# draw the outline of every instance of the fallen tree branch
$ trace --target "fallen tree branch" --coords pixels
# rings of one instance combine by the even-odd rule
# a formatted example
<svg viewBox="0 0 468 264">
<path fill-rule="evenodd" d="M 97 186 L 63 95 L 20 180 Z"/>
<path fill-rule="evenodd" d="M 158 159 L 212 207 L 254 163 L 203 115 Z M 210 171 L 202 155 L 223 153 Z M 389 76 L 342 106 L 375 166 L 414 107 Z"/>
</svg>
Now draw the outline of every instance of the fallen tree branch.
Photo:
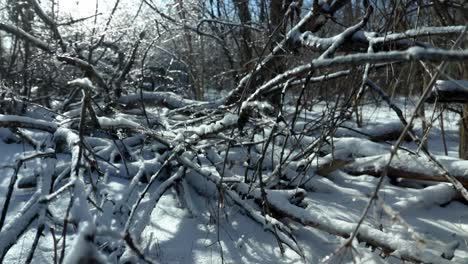
<svg viewBox="0 0 468 264">
<path fill-rule="evenodd" d="M 15 215 L 11 217 L 9 222 L 7 224 L 2 230 L 0 238 L 0 263 L 2 263 L 5 256 L 8 251 L 14 244 L 18 242 L 19 238 L 32 222 L 38 215 L 41 209 L 41 205 L 38 202 L 41 196 L 41 191 L 36 191 L 28 201 Z"/>
<path fill-rule="evenodd" d="M 434 181 L 441 182 L 448 182 L 444 171 L 433 165 L 429 159 L 428 159 L 407 153 L 400 153 L 391 161 L 388 172 L 388 176 L 408 179 Z M 389 154 L 359 158 L 341 168 L 347 173 L 353 175 L 363 175 L 365 174 L 380 177 L 389 158 Z M 455 159 L 450 159 L 444 157 L 444 159 L 440 158 L 439 162 L 447 168 L 448 172 L 466 187 L 468 187 L 468 174 L 463 170 L 463 166 L 468 166 L 468 161 Z M 417 163 L 417 167 L 413 165 Z"/>
<path fill-rule="evenodd" d="M 12 199 L 12 196 L 16 181 L 17 181 L 19 171 L 24 162 L 26 162 L 33 159 L 46 157 L 50 157 L 55 156 L 54 152 L 48 151 L 50 152 L 42 152 L 34 153 L 30 155 L 21 157 L 17 159 L 16 164 L 13 168 L 14 170 L 13 174 L 10 179 L 10 183 L 9 183 L 5 199 L 1 213 L 0 218 L 0 231 L 1 231 L 8 211 L 9 205 Z"/>
<path fill-rule="evenodd" d="M 28 33 L 19 27 L 18 26 L 0 22 L 0 30 L 2 30 L 12 34 L 19 38 L 20 38 L 32 44 L 42 50 L 48 53 L 53 53 L 54 51 L 50 45 L 43 41 Z"/>
<path fill-rule="evenodd" d="M 365 242 L 384 251 L 404 260 L 413 261 L 419 263 L 451 263 L 451 262 L 433 253 L 433 251 L 428 249 L 421 249 L 419 245 L 414 242 L 401 239 L 396 239 L 390 234 L 385 233 L 366 224 L 362 224 L 359 229 L 357 236 L 358 240 Z M 325 215 L 318 215 L 313 212 L 291 204 L 285 196 L 279 192 L 271 191 L 267 193 L 267 202 L 271 209 L 276 211 L 304 225 L 313 227 L 331 234 L 343 237 L 348 239 L 357 225 L 346 221 L 331 218 Z"/>
</svg>

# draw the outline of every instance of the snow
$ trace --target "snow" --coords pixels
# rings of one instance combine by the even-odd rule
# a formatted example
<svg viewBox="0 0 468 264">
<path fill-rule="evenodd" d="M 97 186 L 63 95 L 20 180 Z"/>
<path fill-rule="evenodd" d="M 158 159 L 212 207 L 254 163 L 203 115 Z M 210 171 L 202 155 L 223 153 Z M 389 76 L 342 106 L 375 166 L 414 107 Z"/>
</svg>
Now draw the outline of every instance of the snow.
<svg viewBox="0 0 468 264">
<path fill-rule="evenodd" d="M 327 48 L 333 44 L 337 39 L 337 37 L 323 38 L 318 37 L 313 34 L 313 33 L 309 32 L 305 32 L 300 36 L 301 42 L 301 44 L 310 48 L 317 49 L 315 50 L 321 51 Z"/>
<path fill-rule="evenodd" d="M 93 243 L 93 236 L 95 231 L 93 227 L 86 222 L 80 227 L 77 236 L 70 247 L 71 248 L 65 258 L 64 261 L 65 264 L 86 263 L 107 263 L 106 257 L 101 254 Z"/>
<path fill-rule="evenodd" d="M 421 207 L 424 208 L 429 208 L 435 205 L 442 205 L 449 202 L 457 196 L 456 190 L 449 184 L 444 183 L 440 183 L 440 184 L 429 186 L 423 189 L 417 191 L 413 196 L 403 199 L 402 199 L 394 204 L 395 209 L 400 210 L 398 211 L 413 209 Z"/>
<path fill-rule="evenodd" d="M 325 149 L 330 152 L 340 153 L 334 156 L 340 157 L 340 155 L 345 156 L 352 156 L 353 158 L 373 156 L 375 155 L 384 154 L 388 153 L 390 147 L 366 139 L 350 137 L 343 137 L 339 138 L 333 138 L 333 149 L 328 146 Z"/>
<path fill-rule="evenodd" d="M 91 81 L 87 78 L 79 78 L 81 79 L 76 79 L 67 83 L 69 85 L 75 85 L 80 86 L 86 88 L 94 88 L 94 87 Z"/>
<path fill-rule="evenodd" d="M 250 146 L 232 145 L 228 150 L 207 139 L 208 135 L 216 137 L 227 136 L 238 120 L 235 114 L 213 117 L 212 121 L 199 125 L 195 122 L 164 134 L 173 141 L 169 147 L 159 143 L 149 144 L 142 150 L 140 143 L 147 139 L 142 135 L 116 140 L 85 136 L 86 143 L 105 160 L 97 159 L 97 163 L 105 175 L 100 178 L 84 169 L 79 173 L 70 175 L 70 159 L 76 162 L 78 136 L 74 130 L 62 127 L 55 129 L 54 137 L 65 141 L 68 148 L 65 154 L 58 154 L 56 165 L 38 160 L 20 171 L 19 179 L 27 179 L 35 174 L 53 175 L 56 183 L 61 178 L 62 184 L 53 188 L 61 195 L 55 195 L 48 207 L 53 216 L 44 218 L 60 227 L 72 192 L 77 200 L 68 219 L 79 226 L 69 225 L 65 263 L 73 263 L 82 258 L 94 258 L 103 263 L 114 263 L 118 254 L 125 254 L 123 259 L 140 261 L 133 251 L 122 251 L 121 232 L 133 204 L 146 186 L 145 179 L 157 172 L 168 157 L 164 150 L 175 147 L 179 154 L 165 171 L 158 177 L 138 208 L 130 227 L 137 246 L 150 258 L 161 263 L 220 263 L 222 258 L 227 263 L 304 263 L 303 254 L 308 264 L 326 259 L 330 264 L 343 258 L 343 263 L 351 263 L 354 257 L 358 263 L 403 263 L 397 257 L 408 259 L 416 258 L 431 263 L 465 263 L 468 259 L 468 241 L 467 206 L 459 201 L 459 195 L 449 183 L 420 181 L 399 178 L 392 182 L 386 178 L 379 194 L 379 201 L 373 205 L 359 232 L 358 239 L 351 243 L 359 255 L 346 250 L 335 252 L 346 242 L 345 238 L 352 232 L 378 181 L 378 176 L 347 174 L 351 170 L 381 169 L 387 161 L 392 142 L 372 141 L 369 137 L 401 129 L 394 113 L 386 107 L 368 106 L 364 108 L 364 127 L 358 128 L 348 121 L 320 144 L 318 153 L 284 164 L 278 172 L 283 144 L 287 146 L 284 157 L 291 151 L 293 157 L 321 138 L 309 128 L 323 110 L 317 105 L 315 110 L 299 117 L 294 130 L 305 132 L 306 136 L 285 143 L 285 136 L 278 136 L 268 148 L 261 169 L 266 183 L 289 188 L 266 190 L 271 217 L 262 215 L 262 208 L 258 201 L 262 196 L 258 185 L 239 182 L 246 176 L 253 177 L 253 171 L 245 172 L 245 163 L 255 164 L 259 160 L 267 137 L 272 131 L 267 127 L 252 140 L 256 143 Z M 0 250 L 13 245 L 4 259 L 5 264 L 23 262 L 32 243 L 38 221 L 29 222 L 45 208 L 35 203 L 44 197 L 42 191 L 16 189 L 0 239 Z M 447 128 L 449 157 L 442 152 L 439 129 L 435 128 L 429 135 L 429 146 L 439 161 L 453 174 L 462 178 L 468 176 L 468 162 L 456 159 L 457 131 L 456 119 L 451 115 L 445 115 Z M 441 173 L 425 158 L 401 149 L 391 166 L 407 171 L 428 174 Z M 51 263 L 54 251 L 50 228 L 46 228 L 34 256 L 33 263 Z M 21 144 L 0 142 L 0 148 L 5 155 L 0 157 L 0 165 L 11 165 L 23 151 Z M 138 121 L 122 115 L 100 120 L 103 126 L 140 129 Z M 387 259 L 380 258 L 380 249 L 374 251 L 366 246 L 366 242 L 384 244 L 394 250 Z M 324 175 L 318 174 L 318 168 L 337 159 L 345 161 L 344 165 Z M 5 168 L 0 169 L 6 176 L 0 182 L 0 194 L 5 194 L 12 171 Z M 190 148 L 194 142 L 202 142 L 206 147 L 200 150 Z M 52 180 L 46 177 L 37 184 L 43 188 Z M 390 207 L 399 219 L 388 213 L 380 203 Z M 281 254 L 276 238 L 281 239 L 285 252 Z M 416 147 L 409 142 L 403 146 L 414 152 Z M 118 147 L 129 154 L 119 159 Z M 118 249 L 112 256 L 105 255 L 109 248 Z M 98 193 L 94 193 L 90 180 L 97 184 Z M 413 129 L 419 134 L 421 127 L 418 121 Z M 222 181 L 226 186 L 222 194 L 218 187 Z M 414 240 L 415 234 L 423 239 L 424 243 Z M 60 228 L 56 228 L 56 236 L 61 237 Z M 19 227 L 24 227 L 27 231 L 22 235 Z M 273 169 L 279 176 L 273 180 Z M 452 262 L 440 256 L 453 257 Z M 88 201 L 88 196 L 99 208 Z M 278 209 L 288 214 L 279 214 Z M 217 202 L 222 195 L 223 202 Z M 43 166 L 42 170 L 33 166 Z"/>
</svg>

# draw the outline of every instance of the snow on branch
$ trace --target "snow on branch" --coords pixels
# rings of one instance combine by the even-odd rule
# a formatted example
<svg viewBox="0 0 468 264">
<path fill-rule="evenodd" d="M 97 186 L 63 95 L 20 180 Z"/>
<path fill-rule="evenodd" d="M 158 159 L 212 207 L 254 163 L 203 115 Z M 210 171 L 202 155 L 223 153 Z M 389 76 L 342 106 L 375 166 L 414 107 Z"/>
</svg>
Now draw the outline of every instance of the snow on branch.
<svg viewBox="0 0 468 264">
<path fill-rule="evenodd" d="M 10 217 L 10 220 L 1 231 L 0 242 L 0 262 L 2 262 L 6 254 L 11 247 L 17 242 L 20 237 L 26 230 L 31 223 L 37 216 L 40 211 L 41 207 L 38 201 L 41 195 L 41 191 L 39 191 L 34 193 L 34 194 L 29 200 L 14 216 Z"/>
<path fill-rule="evenodd" d="M 290 82 L 288 87 L 287 88 L 305 84 L 306 83 L 319 83 L 335 79 L 342 77 L 347 76 L 351 73 L 351 70 L 344 70 L 342 71 L 341 71 L 330 73 L 315 77 L 311 77 L 310 79 L 306 78 L 301 79 Z M 265 94 L 271 93 L 280 90 L 284 88 L 285 87 L 279 84 L 265 91 Z"/>
<path fill-rule="evenodd" d="M 353 34 L 346 45 L 352 49 L 354 44 L 360 47 L 364 47 L 373 44 L 395 43 L 402 47 L 407 47 L 415 45 L 420 46 L 429 47 L 429 45 L 409 40 L 412 38 L 433 36 L 440 35 L 446 35 L 461 34 L 464 30 L 466 26 L 448 26 L 444 27 L 423 27 L 396 33 L 390 33 L 383 35 L 376 32 L 370 32 L 361 30 L 353 32 Z M 318 51 L 324 51 L 334 44 L 345 32 L 352 28 L 348 28 L 343 33 L 330 37 L 319 37 L 309 31 L 302 33 L 298 39 L 302 46 Z"/>
<path fill-rule="evenodd" d="M 368 41 L 376 44 L 381 43 L 394 41 L 411 38 L 432 36 L 441 35 L 457 34 L 459 35 L 463 33 L 467 26 L 446 26 L 444 27 L 422 27 L 415 29 L 411 29 L 403 32 L 397 33 L 393 33 L 387 34 L 383 36 L 375 36 L 368 38 L 371 36 L 374 34 L 364 35 Z"/>
<path fill-rule="evenodd" d="M 138 129 L 142 129 L 141 125 L 133 121 L 123 117 L 118 117 L 110 118 L 106 117 L 102 116 L 104 117 L 97 117 L 99 124 L 102 128 L 115 128 L 113 129 L 120 128 L 125 128 L 137 130 Z"/>
<path fill-rule="evenodd" d="M 89 79 L 90 78 L 78 78 L 80 79 L 75 79 L 66 83 L 69 85 L 74 85 L 78 86 L 82 88 L 91 89 L 95 89 L 95 88 L 92 83 Z"/>
<path fill-rule="evenodd" d="M 449 50 L 434 48 L 430 48 L 426 49 L 421 47 L 413 47 L 403 51 L 379 52 L 370 54 L 366 53 L 360 53 L 348 55 L 338 56 L 332 59 L 314 59 L 309 65 L 296 68 L 296 71 L 303 72 L 308 71 L 304 67 L 310 70 L 310 69 L 314 68 L 316 69 L 342 65 L 355 65 L 367 63 L 389 63 L 401 61 L 428 60 L 426 61 L 462 61 L 468 59 L 468 50 Z"/>
<path fill-rule="evenodd" d="M 333 54 L 343 45 L 352 38 L 353 35 L 358 31 L 364 27 L 367 23 L 371 14 L 372 14 L 373 10 L 372 8 L 369 8 L 366 13 L 366 14 L 361 21 L 357 24 L 348 28 L 345 30 L 340 34 L 334 38 L 334 41 L 325 51 L 319 58 L 320 59 L 329 58 L 333 57 Z"/>
</svg>

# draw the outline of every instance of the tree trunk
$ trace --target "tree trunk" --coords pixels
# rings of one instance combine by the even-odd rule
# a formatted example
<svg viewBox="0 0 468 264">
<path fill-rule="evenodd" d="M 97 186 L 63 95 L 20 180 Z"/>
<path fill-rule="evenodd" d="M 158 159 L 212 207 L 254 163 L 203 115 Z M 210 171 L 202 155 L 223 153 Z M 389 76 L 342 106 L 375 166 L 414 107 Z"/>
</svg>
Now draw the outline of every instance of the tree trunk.
<svg viewBox="0 0 468 264">
<path fill-rule="evenodd" d="M 352 25 L 350 24 L 354 23 L 354 15 L 353 4 L 351 3 L 346 6 L 345 7 L 343 11 L 344 13 L 344 23 L 347 25 Z"/>
<path fill-rule="evenodd" d="M 459 158 L 464 159 L 468 159 L 468 103 L 463 106 L 463 110 L 462 115 L 460 122 L 459 145 Z M 461 71 L 461 75 L 463 78 L 468 80 L 468 63 L 466 62 L 461 62 L 459 66 Z M 462 48 L 464 48 L 463 45 Z"/>
<path fill-rule="evenodd" d="M 241 29 L 241 49 L 240 56 L 241 54 L 241 59 L 240 63 L 245 72 L 247 72 L 251 69 L 252 65 L 252 39 L 251 32 L 247 26 L 251 23 L 251 14 L 249 8 L 248 0 L 234 0 L 234 2 L 241 24 L 244 25 Z"/>
<path fill-rule="evenodd" d="M 459 148 L 459 157 L 462 159 L 468 159 L 468 130 L 468 104 L 465 104 L 463 108 L 463 115 L 461 120 L 460 121 L 460 129 Z"/>
<path fill-rule="evenodd" d="M 24 41 L 23 46 L 24 50 L 23 65 L 23 87 L 22 95 L 30 97 L 31 88 L 31 84 L 30 80 L 31 76 L 30 71 L 31 67 L 30 66 L 30 60 L 33 54 L 29 41 Z M 34 18 L 34 12 L 29 4 L 26 1 L 24 5 L 20 10 L 22 27 L 27 33 L 31 33 L 32 30 L 32 26 Z"/>
</svg>

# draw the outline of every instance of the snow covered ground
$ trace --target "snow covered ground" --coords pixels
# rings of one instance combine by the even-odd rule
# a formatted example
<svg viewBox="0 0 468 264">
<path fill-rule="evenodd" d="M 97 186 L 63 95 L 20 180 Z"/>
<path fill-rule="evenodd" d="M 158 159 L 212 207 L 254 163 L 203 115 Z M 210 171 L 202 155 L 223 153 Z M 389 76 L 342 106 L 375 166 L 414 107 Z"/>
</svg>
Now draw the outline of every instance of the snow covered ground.
<svg viewBox="0 0 468 264">
<path fill-rule="evenodd" d="M 397 257 L 406 251 L 421 252 L 429 257 L 433 254 L 438 257 L 454 255 L 448 263 L 468 263 L 468 206 L 448 183 L 386 178 L 380 193 L 380 200 L 371 207 L 371 211 L 364 223 L 365 229 L 383 231 L 369 234 L 377 240 L 382 239 L 401 248 L 384 258 L 387 253 L 362 243 L 353 242 L 354 250 L 336 251 L 347 241 L 343 238 L 323 231 L 310 225 L 304 226 L 305 221 L 317 221 L 348 233 L 358 221 L 379 179 L 369 175 L 351 175 L 346 172 L 358 159 L 389 154 L 392 142 L 374 142 L 369 140 L 367 134 L 377 133 L 381 130 L 398 128 L 399 122 L 395 114 L 386 106 L 367 105 L 363 110 L 365 126 L 360 130 L 353 121 L 347 121 L 338 129 L 334 138 L 334 147 L 328 151 L 352 163 L 321 177 L 312 171 L 296 184 L 306 191 L 301 206 L 294 206 L 303 222 L 279 214 L 277 218 L 289 227 L 304 255 L 305 259 L 284 244 L 280 246 L 275 235 L 250 217 L 230 200 L 222 201 L 213 198 L 217 190 L 193 171 L 187 174 L 184 191 L 191 198 L 183 199 L 175 188 L 168 188 L 157 204 L 155 210 L 151 211 L 152 197 L 159 189 L 161 180 L 151 186 L 146 197 L 142 200 L 138 214 L 149 213 L 149 224 L 140 229 L 137 222 L 129 230 L 139 230 L 137 239 L 143 252 L 159 263 L 316 263 L 322 261 L 329 263 L 352 263 L 353 259 L 358 263 L 404 263 Z M 49 206 L 50 214 L 42 237 L 31 263 L 53 263 L 54 254 L 61 251 L 61 241 L 55 242 L 52 233 L 54 229 L 56 241 L 61 238 L 61 220 L 66 213 L 70 195 L 67 191 Z M 113 208 L 128 191 L 131 180 L 110 175 L 105 182 L 106 200 L 100 202 L 101 217 L 96 219 L 101 226 L 108 227 L 118 226 L 119 219 Z M 10 167 L 23 152 L 33 150 L 28 144 L 0 142 L 0 174 L 0 205 L 4 206 L 5 198 L 13 171 Z M 36 218 L 5 256 L 3 263 L 24 263 L 32 246 L 38 225 Z M 444 113 L 444 119 L 448 156 L 456 158 L 458 154 L 458 117 L 451 113 Z M 6 225 L 15 225 L 11 221 L 35 192 L 35 188 L 16 188 L 6 218 Z M 429 133 L 428 145 L 431 152 L 443 161 L 445 152 L 438 120 Z M 243 154 L 234 148 L 226 155 L 223 151 L 219 155 L 229 161 L 228 167 L 234 174 L 243 175 Z M 35 159 L 22 165 L 18 175 L 21 180 L 41 173 L 41 160 Z M 322 111 L 324 107 L 319 106 L 299 119 L 295 126 L 305 128 L 312 118 Z M 400 165 L 425 172 L 427 164 L 419 164 L 417 160 L 405 159 L 403 150 Z M 278 202 L 277 207 L 291 210 L 273 192 L 268 194 L 273 205 Z M 77 230 L 72 225 L 67 232 L 67 247 L 71 246 Z M 463 176 L 468 175 L 468 163 L 460 162 L 455 167 Z M 306 148 L 316 135 L 300 139 L 300 143 Z M 411 113 L 412 105 L 401 100 L 399 106 Z M 58 154 L 57 165 L 71 157 L 67 154 Z M 265 176 L 275 167 L 268 165 L 269 161 L 264 161 Z M 411 143 L 405 143 L 404 147 L 416 151 L 418 147 Z M 414 128 L 418 134 L 423 134 L 419 120 Z M 39 140 L 48 137 L 41 133 L 31 135 Z M 325 162 L 328 156 L 324 155 L 321 160 L 311 160 L 312 163 Z M 102 250 L 105 255 L 106 241 L 99 241 Z M 253 200 L 248 200 L 251 207 L 258 208 Z M 136 193 L 131 193 L 129 200 L 137 199 Z M 112 263 L 116 256 L 107 256 L 107 260 Z M 433 263 L 442 263 L 440 258 L 433 258 Z M 140 191 L 145 187 L 140 183 L 136 188 Z M 426 117 L 430 117 L 431 111 L 427 110 Z M 393 210 L 384 210 L 387 206 Z"/>
</svg>

